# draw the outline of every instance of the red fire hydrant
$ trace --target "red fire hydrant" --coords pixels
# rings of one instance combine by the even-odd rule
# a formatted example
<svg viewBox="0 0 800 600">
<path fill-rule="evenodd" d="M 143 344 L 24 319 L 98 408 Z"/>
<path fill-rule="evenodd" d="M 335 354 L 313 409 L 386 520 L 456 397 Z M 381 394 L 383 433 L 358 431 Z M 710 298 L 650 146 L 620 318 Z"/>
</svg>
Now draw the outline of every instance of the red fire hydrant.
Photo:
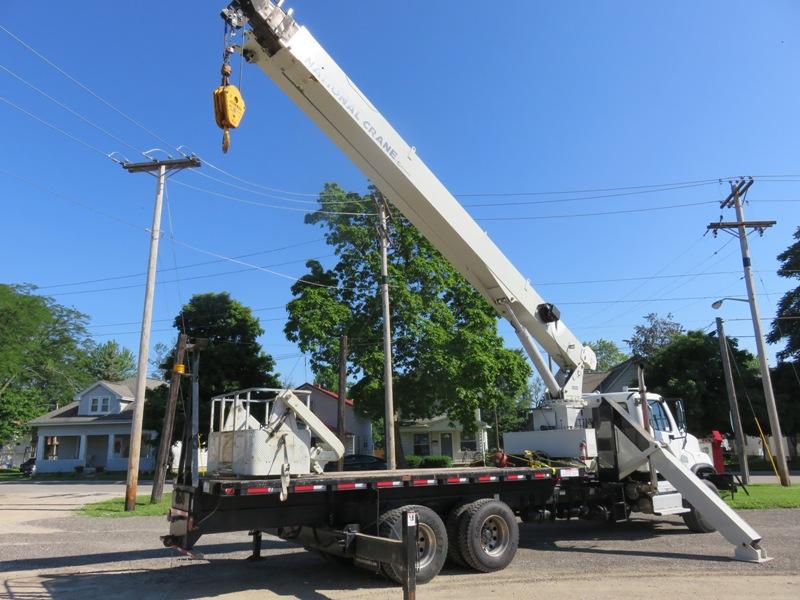
<svg viewBox="0 0 800 600">
<path fill-rule="evenodd" d="M 712 437 L 711 441 L 712 445 L 712 456 L 714 464 L 714 467 L 717 473 L 725 473 L 725 468 L 722 444 L 723 444 L 723 437 L 720 432 L 716 430 L 711 430 Z"/>
</svg>

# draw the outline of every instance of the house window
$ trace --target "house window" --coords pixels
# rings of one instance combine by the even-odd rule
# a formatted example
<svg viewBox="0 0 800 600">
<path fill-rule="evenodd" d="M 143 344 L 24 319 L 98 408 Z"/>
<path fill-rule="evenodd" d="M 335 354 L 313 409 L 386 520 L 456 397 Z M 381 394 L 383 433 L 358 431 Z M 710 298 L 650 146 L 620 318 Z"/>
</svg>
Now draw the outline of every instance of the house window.
<svg viewBox="0 0 800 600">
<path fill-rule="evenodd" d="M 422 434 L 414 434 L 413 439 L 413 454 L 419 456 L 426 456 L 430 455 L 430 435 L 426 433 Z"/>
<path fill-rule="evenodd" d="M 477 452 L 477 442 L 475 434 L 469 434 L 465 432 L 462 432 L 461 441 L 461 449 L 463 453 L 468 451 L 473 452 Z"/>
<path fill-rule="evenodd" d="M 129 458 L 130 435 L 116 435 L 114 438 L 114 451 L 113 453 L 115 458 Z"/>
<path fill-rule="evenodd" d="M 110 401 L 109 398 L 105 397 L 101 399 L 101 412 L 105 413 L 109 412 L 109 405 Z"/>
<path fill-rule="evenodd" d="M 93 398 L 92 397 L 91 402 L 90 412 L 94 413 L 98 412 L 99 406 L 99 398 Z"/>
</svg>

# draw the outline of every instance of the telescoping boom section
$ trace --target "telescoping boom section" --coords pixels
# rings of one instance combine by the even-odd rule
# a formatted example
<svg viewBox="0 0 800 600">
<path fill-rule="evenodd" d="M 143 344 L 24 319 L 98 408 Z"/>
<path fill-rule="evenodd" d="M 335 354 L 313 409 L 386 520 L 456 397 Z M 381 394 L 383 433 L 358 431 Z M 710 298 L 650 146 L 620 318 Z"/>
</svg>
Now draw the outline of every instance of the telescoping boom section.
<svg viewBox="0 0 800 600">
<path fill-rule="evenodd" d="M 543 378 L 552 397 L 580 401 L 584 366 L 595 367 L 594 352 L 581 343 L 559 318 L 558 310 L 546 302 L 416 154 L 416 150 L 403 139 L 306 29 L 296 24 L 291 14 L 269 0 L 240 0 L 232 3 L 223 13 L 228 22 L 239 28 L 249 21 L 252 30 L 246 31 L 242 52 L 247 62 L 256 63 L 360 169 L 501 315 L 509 319 Z M 532 336 L 561 370 L 554 377 L 532 341 Z"/>
<path fill-rule="evenodd" d="M 257 64 L 288 97 L 333 141 L 499 313 L 511 322 L 554 400 L 587 407 L 581 393 L 584 368 L 595 368 L 596 360 L 593 350 L 584 346 L 561 321 L 558 309 L 545 301 L 416 154 L 416 150 L 403 139 L 306 29 L 295 22 L 291 12 L 268 0 L 235 0 L 221 14 L 234 29 L 249 25 L 241 51 L 246 61 Z M 659 488 L 653 471 L 652 497 L 660 502 L 674 501 L 669 515 L 689 511 L 680 504 L 684 499 L 737 548 L 735 558 L 760 562 L 768 558 L 760 545 L 760 536 L 714 494 L 661 443 L 656 440 L 613 403 L 602 400 L 596 416 L 600 481 L 618 484 L 648 461 L 682 497 L 670 492 L 666 498 L 656 493 Z M 553 375 L 533 341 L 543 348 L 560 370 Z"/>
</svg>

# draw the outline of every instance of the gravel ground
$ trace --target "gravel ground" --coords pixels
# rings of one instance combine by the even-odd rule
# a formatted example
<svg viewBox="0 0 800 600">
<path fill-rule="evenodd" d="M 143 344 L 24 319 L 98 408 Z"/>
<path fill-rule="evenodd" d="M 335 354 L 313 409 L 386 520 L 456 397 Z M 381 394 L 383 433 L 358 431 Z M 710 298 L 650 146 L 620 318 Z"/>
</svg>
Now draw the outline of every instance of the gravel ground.
<svg viewBox="0 0 800 600">
<path fill-rule="evenodd" d="M 196 561 L 183 558 L 160 546 L 158 536 L 167 532 L 166 520 L 155 517 L 107 519 L 72 516 L 71 509 L 84 502 L 121 494 L 124 487 L 112 484 L 0 484 L 0 598 L 31 600 L 41 598 L 89 598 L 113 592 L 116 598 L 197 598 L 201 597 L 270 598 L 402 598 L 400 590 L 380 577 L 360 569 L 332 564 L 313 554 L 270 536 L 264 536 L 264 562 L 248 562 L 249 540 L 245 533 L 213 535 L 201 538 L 197 548 L 205 557 Z M 522 526 L 519 552 L 509 569 L 493 574 L 480 574 L 447 567 L 434 581 L 418 589 L 419 599 L 468 597 L 523 598 L 558 596 L 565 598 L 641 598 L 646 592 L 707 598 L 800 597 L 800 510 L 744 511 L 745 518 L 764 537 L 764 545 L 775 560 L 759 565 L 731 561 L 732 549 L 718 534 L 689 534 L 679 518 L 644 518 L 616 526 L 579 522 Z"/>
</svg>

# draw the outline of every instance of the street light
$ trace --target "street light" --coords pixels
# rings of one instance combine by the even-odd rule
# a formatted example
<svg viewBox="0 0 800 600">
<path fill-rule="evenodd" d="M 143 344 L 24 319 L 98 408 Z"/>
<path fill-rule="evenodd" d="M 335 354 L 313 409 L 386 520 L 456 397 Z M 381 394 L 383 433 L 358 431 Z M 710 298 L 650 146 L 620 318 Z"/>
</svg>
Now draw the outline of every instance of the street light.
<svg viewBox="0 0 800 600">
<path fill-rule="evenodd" d="M 734 301 L 749 303 L 749 300 L 740 298 L 724 297 L 724 298 L 717 300 L 710 305 L 714 309 L 719 309 L 722 305 L 725 300 L 729 300 Z"/>
<path fill-rule="evenodd" d="M 775 455 L 777 459 L 777 474 L 781 485 L 787 487 L 792 485 L 787 466 L 785 454 L 783 447 L 783 438 L 771 380 L 770 372 L 767 360 L 767 352 L 761 327 L 760 318 L 749 272 L 749 260 L 745 263 L 748 287 L 748 299 L 725 297 L 712 303 L 712 308 L 719 309 L 725 300 L 730 300 L 749 303 L 759 363 L 766 405 L 772 434 L 775 444 Z"/>
</svg>

